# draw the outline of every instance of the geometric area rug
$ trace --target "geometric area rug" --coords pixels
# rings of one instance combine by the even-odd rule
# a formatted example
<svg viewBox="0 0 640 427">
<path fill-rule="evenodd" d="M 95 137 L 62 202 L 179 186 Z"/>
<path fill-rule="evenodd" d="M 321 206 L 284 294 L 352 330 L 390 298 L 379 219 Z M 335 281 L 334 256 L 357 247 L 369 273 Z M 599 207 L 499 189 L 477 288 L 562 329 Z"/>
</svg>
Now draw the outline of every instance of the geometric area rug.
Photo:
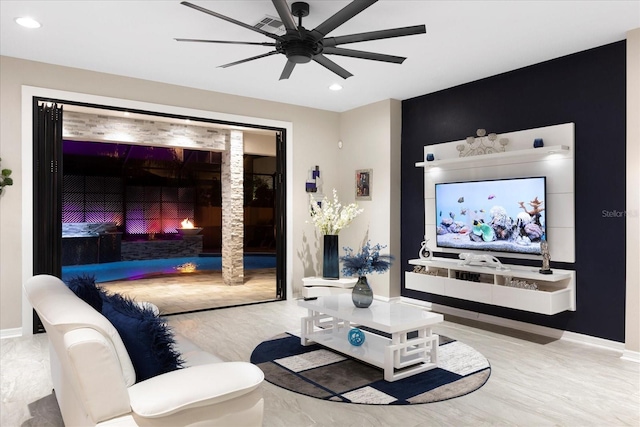
<svg viewBox="0 0 640 427">
<path fill-rule="evenodd" d="M 324 400 L 348 403 L 376 405 L 398 405 L 421 404 L 447 400 L 468 394 L 482 387 L 489 379 L 491 368 L 487 359 L 480 353 L 468 345 L 441 335 L 439 337 L 438 367 L 394 382 L 388 382 L 383 379 L 383 370 L 316 344 L 305 346 L 301 346 L 299 336 L 285 333 L 260 343 L 254 350 L 250 358 L 251 362 L 261 368 L 267 381 L 282 388 L 301 394 Z"/>
</svg>

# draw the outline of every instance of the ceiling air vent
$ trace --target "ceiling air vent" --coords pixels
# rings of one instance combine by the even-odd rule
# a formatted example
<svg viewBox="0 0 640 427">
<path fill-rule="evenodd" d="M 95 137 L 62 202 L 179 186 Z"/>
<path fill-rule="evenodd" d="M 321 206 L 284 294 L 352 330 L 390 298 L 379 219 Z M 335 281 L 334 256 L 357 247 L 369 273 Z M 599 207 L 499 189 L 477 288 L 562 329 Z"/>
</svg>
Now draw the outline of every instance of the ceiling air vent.
<svg viewBox="0 0 640 427">
<path fill-rule="evenodd" d="M 286 32 L 284 25 L 280 19 L 278 18 L 267 15 L 265 15 L 259 22 L 254 25 L 254 27 L 273 34 L 283 36 Z"/>
</svg>

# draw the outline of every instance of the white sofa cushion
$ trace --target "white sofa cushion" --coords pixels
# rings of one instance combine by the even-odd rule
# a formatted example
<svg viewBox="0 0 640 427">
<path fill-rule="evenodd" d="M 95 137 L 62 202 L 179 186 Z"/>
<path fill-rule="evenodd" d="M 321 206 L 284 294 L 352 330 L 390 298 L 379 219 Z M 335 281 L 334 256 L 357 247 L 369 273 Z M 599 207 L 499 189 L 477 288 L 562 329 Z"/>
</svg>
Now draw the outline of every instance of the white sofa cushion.
<svg viewBox="0 0 640 427">
<path fill-rule="evenodd" d="M 238 397 L 251 392 L 260 385 L 264 378 L 263 372 L 256 366 L 247 362 L 228 362 L 221 363 L 193 366 L 160 375 L 141 382 L 128 388 L 132 411 L 139 416 L 147 418 L 153 418 L 166 416 L 182 410 L 204 406 L 222 402 Z"/>
<path fill-rule="evenodd" d="M 176 348 L 181 354 L 184 361 L 183 367 L 193 366 L 212 363 L 220 363 L 224 360 L 213 354 L 203 350 L 187 338 L 177 333 L 174 336 Z"/>
</svg>

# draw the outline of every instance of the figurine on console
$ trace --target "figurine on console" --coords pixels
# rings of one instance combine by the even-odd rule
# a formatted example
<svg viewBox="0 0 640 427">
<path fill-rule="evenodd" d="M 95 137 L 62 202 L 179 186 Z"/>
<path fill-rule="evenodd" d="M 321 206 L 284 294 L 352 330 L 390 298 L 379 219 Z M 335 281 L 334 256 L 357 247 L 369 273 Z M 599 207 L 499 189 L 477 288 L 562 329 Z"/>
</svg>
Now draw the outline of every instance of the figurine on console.
<svg viewBox="0 0 640 427">
<path fill-rule="evenodd" d="M 432 257 L 432 252 L 427 245 L 429 240 L 428 238 L 427 240 L 425 235 L 425 239 L 421 244 L 421 248 L 419 252 L 419 258 L 422 259 L 431 259 Z"/>
<path fill-rule="evenodd" d="M 469 253 L 460 253 L 458 257 L 462 260 L 458 265 L 465 265 L 486 266 L 496 268 L 496 270 L 508 270 L 509 268 L 503 265 L 496 257 L 489 255 L 481 255 Z"/>
<path fill-rule="evenodd" d="M 543 262 L 542 263 L 542 267 L 539 271 L 539 273 L 544 274 L 551 274 L 554 272 L 550 268 L 549 264 L 550 262 L 550 256 L 548 244 L 545 237 L 543 236 L 540 246 L 542 255 Z"/>
</svg>

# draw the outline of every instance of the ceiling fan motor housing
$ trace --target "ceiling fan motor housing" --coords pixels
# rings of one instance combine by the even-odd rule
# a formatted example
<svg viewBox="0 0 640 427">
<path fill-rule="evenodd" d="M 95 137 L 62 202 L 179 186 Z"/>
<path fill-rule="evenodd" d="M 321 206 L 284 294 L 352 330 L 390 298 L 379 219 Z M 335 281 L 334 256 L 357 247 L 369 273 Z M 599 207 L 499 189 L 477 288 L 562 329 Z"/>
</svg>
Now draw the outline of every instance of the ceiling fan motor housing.
<svg viewBox="0 0 640 427">
<path fill-rule="evenodd" d="M 310 62 L 313 56 L 322 52 L 322 41 L 317 41 L 312 37 L 301 27 L 300 30 L 308 35 L 301 39 L 299 33 L 288 34 L 284 36 L 285 40 L 282 42 L 280 47 L 288 59 L 294 63 L 301 64 Z"/>
<path fill-rule="evenodd" d="M 309 16 L 309 4 L 305 2 L 295 2 L 291 4 L 291 11 L 292 15 L 298 18 L 298 31 L 288 31 L 281 46 L 287 58 L 291 61 L 297 64 L 309 63 L 315 54 L 321 53 L 322 50 L 315 39 L 309 36 L 307 31 L 301 24 L 302 17 Z"/>
</svg>

